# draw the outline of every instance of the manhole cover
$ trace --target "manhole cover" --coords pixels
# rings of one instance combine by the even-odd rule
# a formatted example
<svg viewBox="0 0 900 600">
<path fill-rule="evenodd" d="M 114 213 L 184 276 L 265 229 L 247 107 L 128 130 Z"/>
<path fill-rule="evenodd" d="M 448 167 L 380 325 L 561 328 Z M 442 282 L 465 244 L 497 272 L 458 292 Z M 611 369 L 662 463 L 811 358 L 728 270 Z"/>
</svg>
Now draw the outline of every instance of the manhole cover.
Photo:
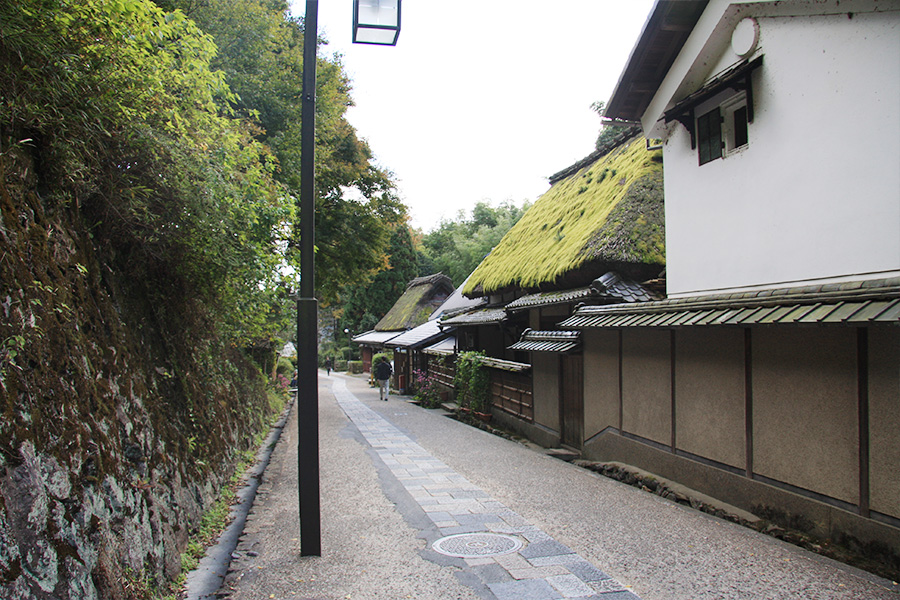
<svg viewBox="0 0 900 600">
<path fill-rule="evenodd" d="M 524 544 L 519 540 L 507 535 L 488 533 L 468 533 L 448 536 L 435 541 L 431 547 L 436 551 L 445 555 L 464 558 L 469 557 L 482 557 L 500 555 L 511 553 L 521 549 Z"/>
</svg>

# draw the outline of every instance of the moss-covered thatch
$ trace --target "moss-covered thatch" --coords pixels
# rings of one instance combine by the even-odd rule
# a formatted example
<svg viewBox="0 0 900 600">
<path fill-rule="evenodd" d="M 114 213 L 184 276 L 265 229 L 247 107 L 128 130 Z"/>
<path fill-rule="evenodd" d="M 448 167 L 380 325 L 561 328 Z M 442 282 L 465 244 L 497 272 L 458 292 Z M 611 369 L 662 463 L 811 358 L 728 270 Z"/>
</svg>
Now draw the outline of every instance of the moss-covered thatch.
<svg viewBox="0 0 900 600">
<path fill-rule="evenodd" d="M 583 285 L 609 270 L 616 270 L 636 280 L 656 276 L 665 265 L 663 184 L 661 150 L 647 151 L 643 137 L 636 137 L 557 182 L 532 206 L 471 275 L 463 291 L 466 295 L 475 296 L 513 289 L 536 290 Z"/>
<path fill-rule="evenodd" d="M 427 321 L 431 315 L 447 298 L 454 290 L 452 282 L 448 276 L 439 273 L 431 276 L 416 278 L 409 283 L 405 292 L 375 327 L 375 331 L 399 331 L 411 329 Z"/>
</svg>

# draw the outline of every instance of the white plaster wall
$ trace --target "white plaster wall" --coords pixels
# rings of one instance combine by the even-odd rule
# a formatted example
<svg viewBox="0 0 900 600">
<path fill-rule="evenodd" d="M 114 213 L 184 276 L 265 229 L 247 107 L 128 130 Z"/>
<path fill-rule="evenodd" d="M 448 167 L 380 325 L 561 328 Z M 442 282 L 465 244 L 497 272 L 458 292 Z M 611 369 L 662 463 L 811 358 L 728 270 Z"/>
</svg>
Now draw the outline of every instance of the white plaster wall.
<svg viewBox="0 0 900 600">
<path fill-rule="evenodd" d="M 689 136 L 682 125 L 670 122 L 664 151 L 665 171 L 668 292 L 673 296 L 722 291 L 755 286 L 777 286 L 844 278 L 892 276 L 900 272 L 900 12 L 791 17 L 758 17 L 760 32 L 759 53 L 764 55 L 764 65 L 754 73 L 755 120 L 749 127 L 749 147 L 736 154 L 698 166 L 697 151 L 691 149 Z M 729 48 L 717 61 L 717 70 L 739 61 Z"/>
</svg>

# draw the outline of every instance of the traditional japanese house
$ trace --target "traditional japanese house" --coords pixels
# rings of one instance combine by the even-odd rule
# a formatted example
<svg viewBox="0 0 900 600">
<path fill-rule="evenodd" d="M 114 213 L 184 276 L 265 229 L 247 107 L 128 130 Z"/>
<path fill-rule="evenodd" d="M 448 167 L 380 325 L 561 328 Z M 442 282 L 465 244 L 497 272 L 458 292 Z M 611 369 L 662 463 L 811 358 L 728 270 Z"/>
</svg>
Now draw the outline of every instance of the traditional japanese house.
<svg viewBox="0 0 900 600">
<path fill-rule="evenodd" d="M 439 274 L 416 278 L 410 281 L 405 291 L 388 312 L 376 325 L 373 330 L 353 337 L 352 341 L 360 345 L 363 362 L 364 371 L 370 371 L 372 358 L 375 353 L 385 347 L 385 343 L 426 322 L 454 291 L 451 279 L 445 275 Z M 406 372 L 405 358 L 401 357 L 402 364 L 394 364 L 395 377 L 394 386 L 398 389 L 406 388 L 407 383 L 406 377 L 401 380 L 401 374 Z"/>
<path fill-rule="evenodd" d="M 470 276 L 462 291 L 466 296 L 487 298 L 485 307 L 443 320 L 442 325 L 455 327 L 459 350 L 476 349 L 488 354 L 494 387 L 493 414 L 499 423 L 549 447 L 564 443 L 579 446 L 582 434 L 577 424 L 584 419 L 581 407 L 581 341 L 579 332 L 561 332 L 556 324 L 570 316 L 577 305 L 634 302 L 651 299 L 665 266 L 661 151 L 648 151 L 646 141 L 633 128 L 575 165 L 551 177 L 551 188 L 531 207 Z"/>
</svg>

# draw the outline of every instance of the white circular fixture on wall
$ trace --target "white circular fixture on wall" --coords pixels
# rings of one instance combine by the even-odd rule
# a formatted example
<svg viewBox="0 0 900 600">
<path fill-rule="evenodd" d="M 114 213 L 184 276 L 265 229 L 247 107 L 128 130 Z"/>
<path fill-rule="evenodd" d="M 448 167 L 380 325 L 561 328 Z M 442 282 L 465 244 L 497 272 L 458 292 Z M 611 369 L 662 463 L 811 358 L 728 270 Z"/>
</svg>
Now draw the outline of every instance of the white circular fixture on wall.
<svg viewBox="0 0 900 600">
<path fill-rule="evenodd" d="M 742 58 L 747 56 L 755 50 L 758 42 L 759 34 L 759 29 L 758 22 L 753 17 L 748 17 L 741 20 L 736 26 L 732 34 L 731 45 L 734 52 Z"/>
</svg>

